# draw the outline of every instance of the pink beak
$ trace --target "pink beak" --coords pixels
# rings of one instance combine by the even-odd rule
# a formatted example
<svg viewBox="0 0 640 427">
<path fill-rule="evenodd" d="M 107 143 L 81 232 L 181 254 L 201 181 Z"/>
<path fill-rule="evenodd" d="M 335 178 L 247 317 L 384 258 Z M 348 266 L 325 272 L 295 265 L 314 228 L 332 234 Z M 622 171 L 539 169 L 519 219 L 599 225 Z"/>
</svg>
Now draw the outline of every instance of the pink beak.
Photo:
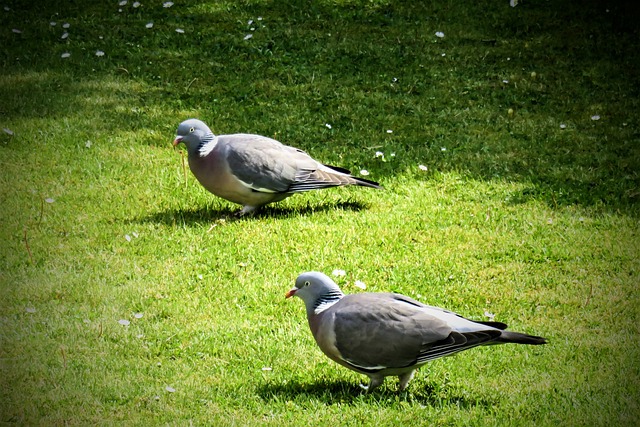
<svg viewBox="0 0 640 427">
<path fill-rule="evenodd" d="M 173 142 L 172 144 L 174 147 L 178 145 L 181 141 L 182 143 L 182 139 L 183 137 L 181 136 L 176 136 L 176 137 Z"/>
<path fill-rule="evenodd" d="M 298 290 L 297 288 L 293 288 L 286 293 L 285 298 L 289 298 L 295 295 L 296 291 Z"/>
</svg>

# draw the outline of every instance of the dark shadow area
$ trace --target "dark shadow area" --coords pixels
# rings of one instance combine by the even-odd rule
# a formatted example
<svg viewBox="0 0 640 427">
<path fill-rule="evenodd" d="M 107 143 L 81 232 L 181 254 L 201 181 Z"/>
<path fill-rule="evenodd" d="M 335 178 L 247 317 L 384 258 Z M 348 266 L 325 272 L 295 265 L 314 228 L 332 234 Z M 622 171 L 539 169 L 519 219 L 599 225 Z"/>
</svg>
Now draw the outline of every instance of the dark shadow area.
<svg viewBox="0 0 640 427">
<path fill-rule="evenodd" d="M 433 179 L 433 174 L 454 172 L 476 180 L 501 180 L 526 183 L 527 189 L 511 203 L 525 203 L 533 197 L 554 208 L 573 205 L 640 216 L 640 121 L 635 113 L 640 109 L 639 6 L 634 2 L 523 1 L 514 9 L 507 2 L 347 2 L 341 6 L 329 1 L 238 1 L 221 8 L 215 3 L 177 4 L 170 8 L 150 4 L 137 8 L 85 1 L 37 2 L 17 1 L 0 18 L 4 30 L 0 40 L 0 114 L 8 120 L 47 119 L 72 121 L 77 117 L 95 116 L 92 127 L 75 136 L 78 140 L 117 139 L 120 132 L 138 132 L 140 144 L 167 146 L 184 111 L 198 111 L 217 133 L 251 132 L 270 136 L 305 150 L 323 162 L 356 170 L 364 168 L 379 182 L 425 163 L 429 169 L 421 179 Z M 179 216 L 188 221 L 204 220 L 210 213 L 177 211 L 156 213 L 149 219 L 168 222 Z M 14 139 L 0 133 L 3 149 L 13 149 Z M 285 217 L 291 212 L 274 207 L 262 212 Z M 393 160 L 381 162 L 374 152 L 395 153 Z M 62 39 L 64 21 L 70 22 L 69 37 Z M 305 208 L 303 214 L 317 212 L 324 208 Z M 212 214 L 215 219 L 228 214 L 224 211 Z"/>
<path fill-rule="evenodd" d="M 167 225 L 184 224 L 207 223 L 223 220 L 227 221 L 246 220 L 251 220 L 263 218 L 285 218 L 293 216 L 306 216 L 324 212 L 340 210 L 357 212 L 368 208 L 367 204 L 354 200 L 349 199 L 332 202 L 308 203 L 306 205 L 298 207 L 284 207 L 277 204 L 268 205 L 260 209 L 252 214 L 239 217 L 236 214 L 240 211 L 240 207 L 234 210 L 228 207 L 217 209 L 207 206 L 193 210 L 177 208 L 159 212 L 152 213 L 144 217 L 131 219 L 130 223 L 145 222 L 162 223 Z"/>
<path fill-rule="evenodd" d="M 320 380 L 311 384 L 302 384 L 294 382 L 288 382 L 284 384 L 266 384 L 258 389 L 258 394 L 264 402 L 283 401 L 301 401 L 305 402 L 311 399 L 316 399 L 327 405 L 342 404 L 351 404 L 358 400 L 364 399 L 375 403 L 392 405 L 401 402 L 414 403 L 426 406 L 437 407 L 454 406 L 464 409 L 476 407 L 490 407 L 497 402 L 484 399 L 475 399 L 454 393 L 450 390 L 443 390 L 437 384 L 429 384 L 421 388 L 412 383 L 404 392 L 399 392 L 394 389 L 397 384 L 389 382 L 389 386 L 384 385 L 369 394 L 356 383 L 345 381 L 336 381 Z"/>
</svg>

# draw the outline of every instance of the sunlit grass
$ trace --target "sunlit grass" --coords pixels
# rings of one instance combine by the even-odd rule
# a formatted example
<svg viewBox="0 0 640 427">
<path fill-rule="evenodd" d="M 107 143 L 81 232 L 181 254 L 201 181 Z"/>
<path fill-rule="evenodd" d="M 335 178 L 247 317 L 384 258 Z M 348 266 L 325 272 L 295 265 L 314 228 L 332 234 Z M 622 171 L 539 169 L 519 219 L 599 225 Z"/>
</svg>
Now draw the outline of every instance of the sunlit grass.
<svg viewBox="0 0 640 427">
<path fill-rule="evenodd" d="M 0 63 L 0 208 L 3 249 L 0 271 L 0 421 L 25 425 L 75 425 L 124 423 L 131 425 L 633 425 L 638 418 L 638 298 L 639 266 L 637 77 L 630 74 L 638 54 L 622 8 L 601 11 L 599 4 L 534 3 L 414 4 L 351 1 L 302 3 L 238 2 L 120 4 L 14 4 L 0 11 L 2 25 Z M 476 349 L 423 366 L 404 394 L 391 379 L 375 394 L 363 394 L 357 384 L 366 379 L 327 360 L 313 342 L 301 303 L 283 299 L 297 275 L 305 270 L 345 271 L 334 278 L 347 293 L 396 291 L 481 321 L 491 316 L 517 330 L 547 337 L 550 344 L 538 347 L 505 346 Z M 256 132 L 301 148 L 327 163 L 367 172 L 386 189 L 343 188 L 293 196 L 248 218 L 233 219 L 237 207 L 206 192 L 183 167 L 181 153 L 170 145 L 178 123 L 189 116 L 204 119 L 216 133 Z"/>
</svg>

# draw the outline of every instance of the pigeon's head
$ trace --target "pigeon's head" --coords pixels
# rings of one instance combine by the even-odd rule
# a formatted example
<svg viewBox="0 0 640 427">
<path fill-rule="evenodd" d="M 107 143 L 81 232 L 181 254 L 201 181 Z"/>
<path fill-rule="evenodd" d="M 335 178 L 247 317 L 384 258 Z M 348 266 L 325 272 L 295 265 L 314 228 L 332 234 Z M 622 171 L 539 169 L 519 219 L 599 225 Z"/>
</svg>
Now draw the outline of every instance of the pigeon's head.
<svg viewBox="0 0 640 427">
<path fill-rule="evenodd" d="M 197 150 L 198 148 L 214 139 L 214 135 L 205 123 L 197 119 L 189 119 L 182 122 L 178 127 L 173 144 L 175 146 L 182 142 L 186 145 L 188 151 L 191 152 Z"/>
<path fill-rule="evenodd" d="M 286 294 L 286 299 L 296 295 L 303 300 L 308 309 L 310 308 L 315 309 L 319 303 L 330 300 L 339 299 L 344 295 L 336 283 L 325 274 L 318 272 L 306 272 L 299 275 L 295 283 L 295 287 L 290 290 Z"/>
</svg>

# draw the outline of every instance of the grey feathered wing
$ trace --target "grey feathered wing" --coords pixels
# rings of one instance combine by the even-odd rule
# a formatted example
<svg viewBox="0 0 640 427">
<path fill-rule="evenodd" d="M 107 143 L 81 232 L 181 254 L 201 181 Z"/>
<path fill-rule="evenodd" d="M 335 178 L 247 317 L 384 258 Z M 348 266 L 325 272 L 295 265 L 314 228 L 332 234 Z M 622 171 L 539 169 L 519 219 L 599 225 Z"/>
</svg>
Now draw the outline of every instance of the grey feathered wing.
<svg viewBox="0 0 640 427">
<path fill-rule="evenodd" d="M 348 295 L 333 307 L 335 319 L 334 323 L 336 346 L 343 360 L 361 372 L 374 372 L 388 368 L 402 368 L 419 364 L 440 357 L 449 355 L 490 341 L 500 336 L 501 331 L 492 327 L 479 324 L 476 331 L 457 332 L 444 320 L 430 313 L 431 308 L 409 298 L 394 294 L 369 293 Z"/>
<path fill-rule="evenodd" d="M 257 135 L 237 134 L 219 136 L 219 143 L 223 144 L 223 154 L 233 175 L 254 191 L 276 193 L 290 193 L 306 191 L 343 185 L 359 185 L 380 188 L 376 182 L 350 176 L 348 171 L 344 169 L 320 164 L 303 151 L 295 148 L 284 145 L 273 139 Z"/>
</svg>

